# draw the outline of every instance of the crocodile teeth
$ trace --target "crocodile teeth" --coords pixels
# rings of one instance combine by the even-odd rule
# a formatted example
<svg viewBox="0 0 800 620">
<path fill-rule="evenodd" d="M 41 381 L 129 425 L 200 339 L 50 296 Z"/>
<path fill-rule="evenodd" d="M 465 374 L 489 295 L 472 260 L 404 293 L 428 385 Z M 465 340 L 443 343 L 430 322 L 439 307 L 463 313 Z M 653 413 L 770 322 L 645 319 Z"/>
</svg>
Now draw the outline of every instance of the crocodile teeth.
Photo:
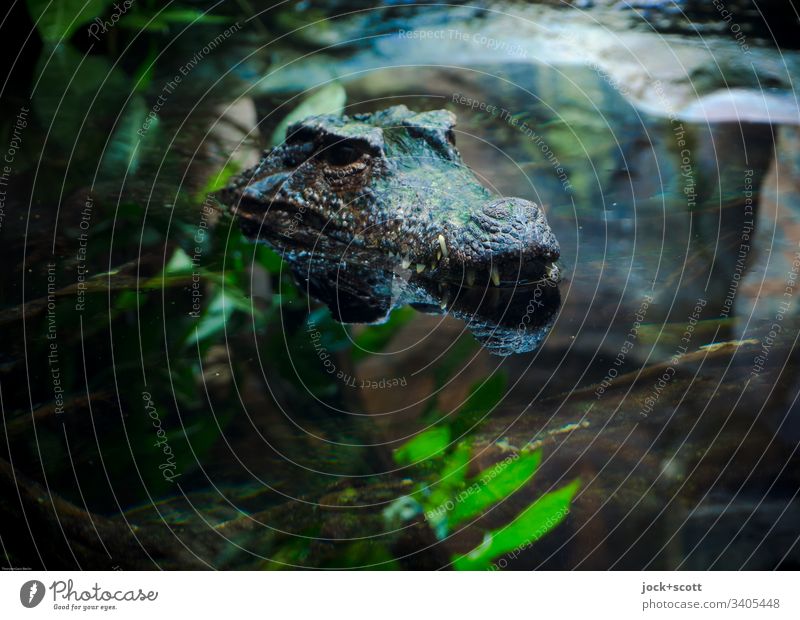
<svg viewBox="0 0 800 620">
<path fill-rule="evenodd" d="M 446 309 L 449 303 L 449 293 L 447 292 L 446 291 L 440 301 L 440 307 L 443 311 L 444 310 Z"/>
<path fill-rule="evenodd" d="M 499 270 L 496 266 L 491 269 L 491 279 L 495 286 L 500 286 L 500 275 Z"/>
<path fill-rule="evenodd" d="M 466 277 L 466 282 L 468 286 L 473 286 L 475 281 L 476 274 L 475 271 L 470 269 L 471 270 L 467 270 Z"/>
<path fill-rule="evenodd" d="M 448 251 L 445 239 L 443 235 L 439 233 L 438 238 L 438 242 L 441 250 L 441 254 L 446 258 L 448 257 Z"/>
<path fill-rule="evenodd" d="M 436 259 L 437 261 L 441 260 L 442 256 L 442 255 L 441 251 L 437 251 Z"/>
<path fill-rule="evenodd" d="M 424 271 L 425 267 L 426 266 L 422 263 L 418 263 L 416 266 L 416 271 L 417 273 L 421 273 Z"/>
<path fill-rule="evenodd" d="M 410 267 L 411 263 L 410 259 L 407 257 L 403 257 L 402 261 L 401 262 L 401 266 L 403 269 L 407 269 Z"/>
</svg>

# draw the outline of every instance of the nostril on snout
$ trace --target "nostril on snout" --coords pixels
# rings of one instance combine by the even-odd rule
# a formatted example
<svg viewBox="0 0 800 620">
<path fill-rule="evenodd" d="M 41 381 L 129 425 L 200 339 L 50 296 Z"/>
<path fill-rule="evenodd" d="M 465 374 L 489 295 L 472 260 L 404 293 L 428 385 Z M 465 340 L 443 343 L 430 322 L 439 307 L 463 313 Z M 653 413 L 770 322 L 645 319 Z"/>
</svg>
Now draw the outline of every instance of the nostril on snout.
<svg viewBox="0 0 800 620">
<path fill-rule="evenodd" d="M 506 219 L 513 211 L 515 198 L 496 198 L 484 203 L 482 210 L 483 215 L 493 219 Z"/>
<path fill-rule="evenodd" d="M 503 197 L 501 198 L 496 198 L 486 202 L 482 207 L 482 215 L 486 217 L 500 222 L 513 223 L 523 223 L 531 220 L 537 217 L 541 210 L 536 204 L 524 199 L 513 197 Z"/>
<path fill-rule="evenodd" d="M 283 183 L 288 179 L 289 173 L 285 172 L 281 172 L 257 179 L 248 184 L 242 192 L 243 198 L 254 200 L 261 200 L 278 190 Z"/>
<path fill-rule="evenodd" d="M 535 219 L 538 208 L 535 204 L 519 198 L 497 198 L 484 203 L 476 220 L 480 227 L 488 232 L 495 232 L 510 233 L 515 230 L 522 233 L 529 222 Z"/>
<path fill-rule="evenodd" d="M 495 253 L 501 253 L 510 248 L 521 249 L 526 256 L 548 260 L 556 260 L 560 254 L 560 248 L 548 224 L 543 210 L 535 203 L 521 198 L 511 197 L 504 197 L 490 200 L 484 203 L 473 219 L 479 230 L 475 232 L 481 237 L 485 246 Z"/>
</svg>

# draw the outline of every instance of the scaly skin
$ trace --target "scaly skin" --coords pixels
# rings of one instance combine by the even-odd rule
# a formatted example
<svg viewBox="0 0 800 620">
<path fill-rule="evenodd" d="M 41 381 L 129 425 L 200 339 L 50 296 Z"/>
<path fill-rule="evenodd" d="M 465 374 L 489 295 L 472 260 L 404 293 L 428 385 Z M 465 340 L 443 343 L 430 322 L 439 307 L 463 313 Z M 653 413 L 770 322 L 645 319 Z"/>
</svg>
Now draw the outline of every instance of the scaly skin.
<svg viewBox="0 0 800 620">
<path fill-rule="evenodd" d="M 454 142 L 455 115 L 445 110 L 416 113 L 401 105 L 371 114 L 312 117 L 289 127 L 285 143 L 266 152 L 258 165 L 239 176 L 221 193 L 221 200 L 235 209 L 247 234 L 267 241 L 281 249 L 312 251 L 320 239 L 377 253 L 413 270 L 426 279 L 457 281 L 468 286 L 490 282 L 499 287 L 543 279 L 558 280 L 558 269 L 553 262 L 559 258 L 559 247 L 540 206 L 520 198 L 493 198 L 462 161 Z"/>
</svg>

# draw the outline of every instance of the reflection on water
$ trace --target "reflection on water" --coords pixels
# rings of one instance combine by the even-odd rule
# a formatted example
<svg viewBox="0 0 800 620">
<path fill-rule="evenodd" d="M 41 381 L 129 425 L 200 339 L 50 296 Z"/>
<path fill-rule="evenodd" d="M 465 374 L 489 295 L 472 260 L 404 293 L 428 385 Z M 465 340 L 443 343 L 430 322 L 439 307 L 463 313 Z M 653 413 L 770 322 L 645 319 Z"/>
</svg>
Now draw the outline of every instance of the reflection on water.
<svg viewBox="0 0 800 620">
<path fill-rule="evenodd" d="M 165 566 L 269 567 L 272 561 L 302 566 L 440 567 L 479 544 L 485 532 L 508 523 L 536 498 L 579 477 L 582 485 L 564 522 L 509 564 L 515 568 L 720 568 L 796 566 L 798 463 L 797 301 L 800 143 L 796 126 L 724 119 L 706 124 L 643 111 L 641 93 L 625 97 L 624 84 L 586 63 L 544 64 L 518 57 L 511 63 L 454 45 L 447 67 L 414 51 L 416 66 L 396 53 L 410 42 L 387 38 L 289 69 L 280 87 L 239 88 L 235 122 L 207 133 L 227 107 L 232 94 L 213 91 L 185 124 L 177 92 L 138 152 L 134 174 L 102 173 L 90 191 L 88 158 L 70 173 L 55 155 L 45 162 L 65 178 L 65 197 L 39 182 L 33 189 L 30 241 L 5 247 L 10 263 L 29 270 L 24 288 L 11 275 L 2 320 L 24 335 L 5 353 L 3 391 L 11 460 L 23 473 L 89 511 L 105 515 L 119 542 L 112 564 L 147 566 L 140 543 Z M 375 111 L 398 103 L 420 110 L 446 107 L 458 115 L 457 148 L 483 184 L 500 195 L 525 197 L 542 205 L 561 246 L 561 285 L 510 287 L 440 285 L 390 263 L 320 245 L 314 253 L 288 252 L 284 264 L 263 246 L 240 239 L 237 222 L 202 204 L 229 152 L 248 131 L 239 164 L 268 141 L 280 119 L 258 117 L 295 108 L 303 92 L 334 69 L 347 94 L 347 113 Z M 442 474 L 435 467 L 398 465 L 395 451 L 424 429 L 442 428 L 456 418 L 451 444 L 469 444 L 471 476 L 524 449 L 542 449 L 543 461 L 532 482 L 472 524 L 441 540 L 414 508 L 396 522 L 397 501 Z M 46 332 L 54 319 L 64 395 L 56 412 Z M 87 254 L 77 259 L 87 194 L 93 196 Z M 76 268 L 91 267 L 84 308 L 76 309 Z M 142 405 L 142 390 L 151 392 L 165 435 L 162 439 Z M 166 483 L 158 467 L 170 455 L 176 459 L 177 484 Z M 16 177 L 17 188 L 33 185 L 33 169 Z M 196 91 L 217 77 L 196 70 Z M 31 379 L 30 396 L 5 387 Z M 119 514 L 140 526 L 133 541 Z M 69 553 L 57 548 L 58 563 L 71 564 Z M 31 129 L 30 143 L 46 139 Z"/>
</svg>

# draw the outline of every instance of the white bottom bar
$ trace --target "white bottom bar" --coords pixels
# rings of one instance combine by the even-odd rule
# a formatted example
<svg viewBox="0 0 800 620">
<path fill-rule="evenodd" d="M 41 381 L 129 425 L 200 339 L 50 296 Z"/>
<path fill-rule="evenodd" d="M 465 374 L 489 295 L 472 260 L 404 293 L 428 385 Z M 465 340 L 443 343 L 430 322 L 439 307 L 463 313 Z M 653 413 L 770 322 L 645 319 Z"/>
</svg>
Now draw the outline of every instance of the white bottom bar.
<svg viewBox="0 0 800 620">
<path fill-rule="evenodd" d="M 0 618 L 103 617 L 149 619 L 186 617 L 230 619 L 232 613 L 244 618 L 317 618 L 334 619 L 491 618 L 503 617 L 536 618 L 650 618 L 800 618 L 797 575 L 789 572 L 754 573 L 650 572 L 489 572 L 477 573 L 297 572 L 293 573 L 217 572 L 58 572 L 6 571 L 0 574 Z"/>
</svg>

